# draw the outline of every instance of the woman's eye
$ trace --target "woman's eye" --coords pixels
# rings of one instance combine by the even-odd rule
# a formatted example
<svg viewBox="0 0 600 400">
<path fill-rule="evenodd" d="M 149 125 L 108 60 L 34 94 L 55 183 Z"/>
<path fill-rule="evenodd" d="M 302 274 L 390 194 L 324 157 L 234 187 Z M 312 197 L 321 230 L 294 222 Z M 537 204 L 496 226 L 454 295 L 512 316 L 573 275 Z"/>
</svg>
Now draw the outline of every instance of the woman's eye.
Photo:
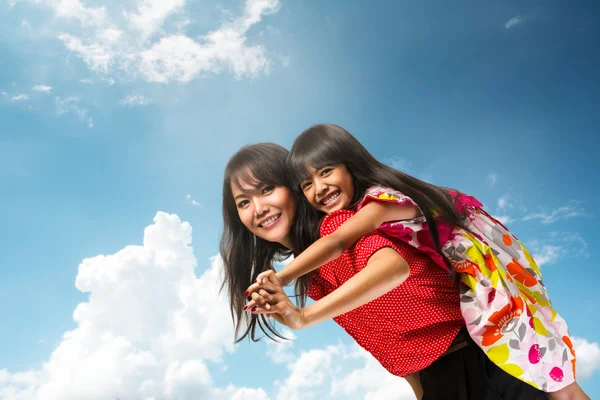
<svg viewBox="0 0 600 400">
<path fill-rule="evenodd" d="M 249 201 L 247 200 L 243 200 L 239 202 L 237 206 L 239 207 L 237 208 L 243 208 L 249 204 Z"/>
<path fill-rule="evenodd" d="M 321 176 L 324 176 L 330 173 L 333 170 L 330 168 L 324 168 L 321 172 Z"/>
<path fill-rule="evenodd" d="M 301 189 L 304 191 L 308 189 L 311 185 L 311 183 L 310 182 L 306 182 L 301 184 Z"/>
<path fill-rule="evenodd" d="M 270 193 L 274 190 L 274 186 L 267 186 L 263 188 L 262 193 L 264 195 L 266 195 Z"/>
</svg>

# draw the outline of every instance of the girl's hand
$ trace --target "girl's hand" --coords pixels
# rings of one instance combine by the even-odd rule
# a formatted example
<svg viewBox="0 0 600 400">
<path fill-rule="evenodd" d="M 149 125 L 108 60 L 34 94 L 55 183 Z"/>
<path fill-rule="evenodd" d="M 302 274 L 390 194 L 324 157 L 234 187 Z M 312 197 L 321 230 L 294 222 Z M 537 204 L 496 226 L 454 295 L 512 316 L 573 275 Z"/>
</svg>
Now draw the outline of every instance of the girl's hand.
<svg viewBox="0 0 600 400">
<path fill-rule="evenodd" d="M 281 286 L 274 285 L 270 281 L 261 284 L 258 293 L 253 293 L 253 300 L 247 304 L 254 302 L 252 307 L 247 307 L 253 314 L 265 314 L 271 316 L 279 322 L 293 330 L 303 329 L 307 323 L 303 310 L 296 307 L 291 301 Z M 264 290 L 268 296 L 264 296 L 259 293 Z M 266 303 L 258 303 L 262 300 L 266 300 Z M 254 300 L 255 296 L 257 301 Z"/>
<path fill-rule="evenodd" d="M 269 270 L 261 273 L 257 276 L 255 283 L 248 287 L 244 295 L 249 296 L 258 290 L 262 282 L 266 282 L 268 281 L 277 286 L 283 287 L 283 283 L 282 281 L 274 270 Z"/>
</svg>

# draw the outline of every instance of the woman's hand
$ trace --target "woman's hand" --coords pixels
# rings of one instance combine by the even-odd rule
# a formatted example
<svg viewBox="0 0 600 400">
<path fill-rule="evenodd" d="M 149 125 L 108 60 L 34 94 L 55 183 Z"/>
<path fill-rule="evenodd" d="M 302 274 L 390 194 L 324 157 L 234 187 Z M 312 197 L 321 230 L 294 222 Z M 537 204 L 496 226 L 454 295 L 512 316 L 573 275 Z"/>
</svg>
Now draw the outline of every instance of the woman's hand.
<svg viewBox="0 0 600 400">
<path fill-rule="evenodd" d="M 259 274 L 256 279 L 255 283 L 248 287 L 243 296 L 250 296 L 260 288 L 260 283 L 269 281 L 274 285 L 282 287 L 283 283 L 282 281 L 274 270 L 268 270 Z"/>
<path fill-rule="evenodd" d="M 251 295 L 252 299 L 244 308 L 255 314 L 265 314 L 272 317 L 277 321 L 293 330 L 303 329 L 306 324 L 306 319 L 303 310 L 296 307 L 291 301 L 281 286 L 273 284 L 269 281 L 259 284 L 258 289 Z"/>
</svg>

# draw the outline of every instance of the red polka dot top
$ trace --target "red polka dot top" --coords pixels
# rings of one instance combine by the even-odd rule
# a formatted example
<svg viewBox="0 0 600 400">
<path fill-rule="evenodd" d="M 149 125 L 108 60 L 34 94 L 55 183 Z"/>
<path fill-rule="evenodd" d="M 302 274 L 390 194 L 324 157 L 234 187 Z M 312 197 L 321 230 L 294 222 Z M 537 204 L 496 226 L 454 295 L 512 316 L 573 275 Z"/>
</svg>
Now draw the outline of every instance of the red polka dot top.
<svg viewBox="0 0 600 400">
<path fill-rule="evenodd" d="M 410 268 L 409 277 L 399 286 L 382 296 L 334 319 L 357 343 L 368 351 L 393 375 L 404 376 L 422 370 L 438 358 L 446 351 L 464 323 L 460 312 L 458 287 L 451 282 L 447 272 L 435 264 L 431 259 L 408 244 L 390 237 L 377 231 L 363 237 L 352 247 L 343 253 L 341 257 L 322 266 L 311 274 L 308 296 L 316 301 L 332 292 L 367 265 L 369 258 L 380 249 L 390 247 L 397 251 L 407 262 Z M 320 235 L 325 236 L 331 234 L 353 215 L 354 211 L 340 210 L 326 216 L 322 222 Z"/>
</svg>

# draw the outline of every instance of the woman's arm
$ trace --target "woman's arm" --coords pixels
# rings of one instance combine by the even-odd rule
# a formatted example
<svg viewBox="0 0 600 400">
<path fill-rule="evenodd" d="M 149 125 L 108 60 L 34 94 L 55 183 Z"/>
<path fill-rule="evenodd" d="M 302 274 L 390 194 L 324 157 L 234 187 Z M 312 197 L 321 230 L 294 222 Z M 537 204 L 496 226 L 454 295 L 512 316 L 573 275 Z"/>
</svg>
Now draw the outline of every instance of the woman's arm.
<svg viewBox="0 0 600 400">
<path fill-rule="evenodd" d="M 389 202 L 379 202 L 373 201 L 367 204 L 338 228 L 335 232 L 319 239 L 287 265 L 277 272 L 275 280 L 271 277 L 272 271 L 263 272 L 257 276 L 257 283 L 264 278 L 270 279 L 277 284 L 285 285 L 293 280 L 310 272 L 330 261 L 337 259 L 346 250 L 354 244 L 362 237 L 376 229 L 387 221 L 394 221 L 414 219 L 421 214 L 419 209 L 408 203 L 400 204 Z M 248 288 L 247 295 L 253 292 L 259 287 L 255 283 Z"/>
<path fill-rule="evenodd" d="M 257 285 L 273 294 L 269 303 L 270 307 L 256 306 L 252 312 L 257 313 L 272 314 L 278 321 L 295 330 L 302 329 L 343 314 L 359 307 L 385 294 L 405 281 L 409 274 L 410 268 L 404 259 L 393 248 L 385 247 L 373 253 L 366 266 L 343 284 L 328 295 L 304 308 L 299 309 L 293 305 L 281 287 L 274 285 L 268 281 Z"/>
</svg>

